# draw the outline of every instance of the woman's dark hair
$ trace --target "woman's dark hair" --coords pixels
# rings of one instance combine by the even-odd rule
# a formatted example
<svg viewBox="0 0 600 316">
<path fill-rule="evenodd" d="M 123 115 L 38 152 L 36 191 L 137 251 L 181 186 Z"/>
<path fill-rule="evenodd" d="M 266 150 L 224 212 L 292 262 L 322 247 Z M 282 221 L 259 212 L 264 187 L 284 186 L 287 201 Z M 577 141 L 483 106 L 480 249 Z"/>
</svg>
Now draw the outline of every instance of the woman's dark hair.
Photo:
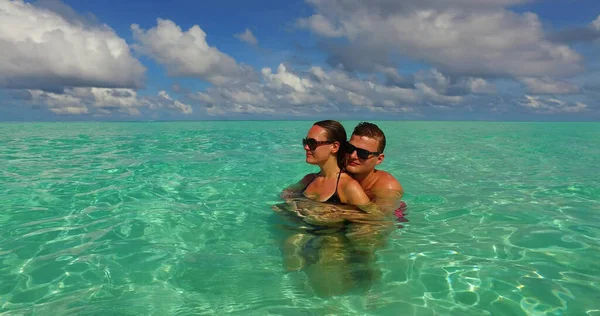
<svg viewBox="0 0 600 316">
<path fill-rule="evenodd" d="M 342 124 L 337 121 L 333 120 L 323 120 L 317 122 L 313 124 L 321 127 L 325 129 L 327 133 L 328 140 L 333 141 L 339 141 L 340 147 L 337 153 L 337 161 L 339 168 L 343 170 L 346 165 L 345 152 L 345 148 L 347 141 L 347 134 L 345 129 Z"/>
</svg>

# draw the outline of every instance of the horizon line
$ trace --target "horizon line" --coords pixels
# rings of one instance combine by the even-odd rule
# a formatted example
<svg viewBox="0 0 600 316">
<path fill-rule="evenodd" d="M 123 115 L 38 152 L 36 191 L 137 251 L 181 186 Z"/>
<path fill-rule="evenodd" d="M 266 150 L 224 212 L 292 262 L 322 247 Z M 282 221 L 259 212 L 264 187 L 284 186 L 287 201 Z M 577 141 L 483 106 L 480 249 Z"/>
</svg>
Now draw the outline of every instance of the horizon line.
<svg viewBox="0 0 600 316">
<path fill-rule="evenodd" d="M 250 122 L 285 121 L 312 122 L 322 120 L 322 118 L 310 119 L 252 119 L 233 118 L 229 119 L 202 119 L 180 120 L 175 119 L 171 120 L 0 120 L 0 123 L 152 123 L 175 122 L 222 122 L 237 121 Z M 513 120 L 473 119 L 386 119 L 337 119 L 337 121 L 357 121 L 380 122 L 482 122 L 515 123 L 596 123 L 600 123 L 600 120 Z"/>
</svg>

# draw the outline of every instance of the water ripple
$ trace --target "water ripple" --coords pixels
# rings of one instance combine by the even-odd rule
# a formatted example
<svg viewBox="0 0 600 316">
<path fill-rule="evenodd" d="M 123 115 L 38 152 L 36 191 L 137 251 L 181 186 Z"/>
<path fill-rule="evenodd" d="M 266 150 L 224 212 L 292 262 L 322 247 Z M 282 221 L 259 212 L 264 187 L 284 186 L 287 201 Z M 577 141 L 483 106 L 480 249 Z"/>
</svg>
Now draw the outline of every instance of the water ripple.
<svg viewBox="0 0 600 316">
<path fill-rule="evenodd" d="M 306 272 L 285 273 L 280 245 L 285 234 L 269 208 L 281 189 L 314 169 L 304 163 L 299 143 L 310 123 L 304 122 L 194 122 L 190 123 L 106 123 L 0 124 L 0 151 L 0 208 L 0 313 L 8 315 L 37 314 L 132 314 L 187 315 L 191 314 L 288 315 L 325 314 L 426 315 L 598 315 L 600 308 L 600 234 L 599 181 L 594 168 L 600 161 L 599 124 L 437 123 L 383 122 L 379 125 L 389 134 L 384 169 L 397 175 L 405 188 L 409 221 L 393 232 L 372 263 L 360 260 L 348 267 L 356 283 L 370 284 L 367 290 L 329 298 L 318 297 Z"/>
</svg>

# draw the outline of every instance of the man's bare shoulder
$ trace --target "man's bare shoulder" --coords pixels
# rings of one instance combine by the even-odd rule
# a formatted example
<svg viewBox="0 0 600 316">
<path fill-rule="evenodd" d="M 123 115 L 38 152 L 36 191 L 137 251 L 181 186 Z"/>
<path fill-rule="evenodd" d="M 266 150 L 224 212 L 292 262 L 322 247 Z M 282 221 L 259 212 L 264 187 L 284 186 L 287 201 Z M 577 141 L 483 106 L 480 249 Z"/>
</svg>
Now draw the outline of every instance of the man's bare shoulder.
<svg viewBox="0 0 600 316">
<path fill-rule="evenodd" d="M 370 189 L 373 190 L 378 190 L 385 189 L 390 190 L 399 191 L 403 192 L 403 189 L 399 181 L 391 174 L 385 171 L 381 170 L 377 170 L 377 180 Z"/>
</svg>

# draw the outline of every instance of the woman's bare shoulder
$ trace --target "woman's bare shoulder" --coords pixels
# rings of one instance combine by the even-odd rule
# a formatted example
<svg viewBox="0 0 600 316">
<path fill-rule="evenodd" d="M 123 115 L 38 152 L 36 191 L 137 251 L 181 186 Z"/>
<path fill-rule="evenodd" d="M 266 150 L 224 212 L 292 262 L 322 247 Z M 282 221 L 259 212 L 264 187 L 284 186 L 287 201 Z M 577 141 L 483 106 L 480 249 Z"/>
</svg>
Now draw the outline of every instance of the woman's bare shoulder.
<svg viewBox="0 0 600 316">
<path fill-rule="evenodd" d="M 342 172 L 341 176 L 340 177 L 340 184 L 345 185 L 343 186 L 348 187 L 352 188 L 357 186 L 360 187 L 360 184 L 350 175 L 348 173 Z"/>
<path fill-rule="evenodd" d="M 318 174 L 319 173 L 308 173 L 310 174 L 306 174 L 300 181 L 300 183 L 305 184 L 306 184 L 314 179 Z"/>
</svg>

